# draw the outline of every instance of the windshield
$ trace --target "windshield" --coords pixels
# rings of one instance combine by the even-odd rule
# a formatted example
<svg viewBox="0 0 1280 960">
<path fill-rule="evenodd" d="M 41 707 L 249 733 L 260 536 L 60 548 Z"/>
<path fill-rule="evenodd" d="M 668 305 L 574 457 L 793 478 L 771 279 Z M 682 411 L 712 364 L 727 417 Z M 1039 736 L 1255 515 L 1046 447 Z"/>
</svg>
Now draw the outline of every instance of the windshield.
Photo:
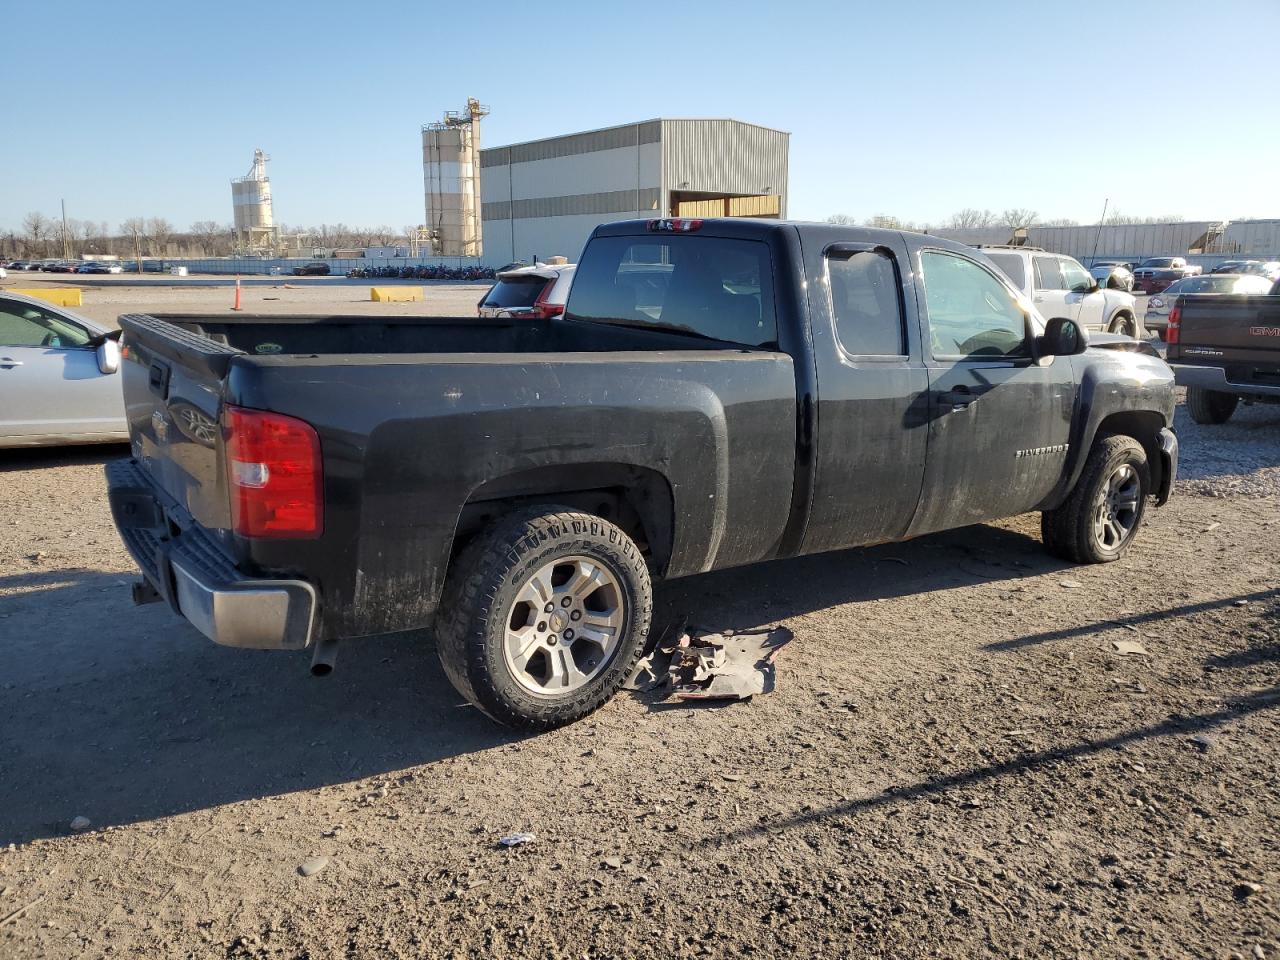
<svg viewBox="0 0 1280 960">
<path fill-rule="evenodd" d="M 1154 268 L 1166 268 L 1174 266 L 1174 258 L 1153 258 L 1142 261 L 1140 266 Z"/>
</svg>

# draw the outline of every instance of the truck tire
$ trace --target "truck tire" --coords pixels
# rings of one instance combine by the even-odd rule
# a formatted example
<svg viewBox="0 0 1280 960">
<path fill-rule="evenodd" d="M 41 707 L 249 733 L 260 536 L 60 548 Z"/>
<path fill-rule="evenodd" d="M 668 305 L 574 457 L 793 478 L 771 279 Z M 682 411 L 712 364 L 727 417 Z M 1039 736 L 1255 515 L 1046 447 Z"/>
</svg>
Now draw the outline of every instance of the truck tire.
<svg viewBox="0 0 1280 960">
<path fill-rule="evenodd" d="M 1204 425 L 1213 425 L 1225 423 L 1233 414 L 1238 404 L 1238 397 L 1232 394 L 1191 385 L 1187 388 L 1186 406 L 1191 417 L 1196 423 Z"/>
<path fill-rule="evenodd" d="M 1136 439 L 1121 435 L 1108 435 L 1097 439 L 1087 458 L 1081 477 L 1065 502 L 1060 507 L 1042 513 L 1042 538 L 1046 548 L 1052 555 L 1077 563 L 1101 563 L 1116 561 L 1126 552 L 1140 528 L 1150 487 L 1150 476 L 1145 450 Z"/>
<path fill-rule="evenodd" d="M 464 548 L 450 569 L 437 622 L 437 650 L 443 668 L 458 692 L 498 723 L 529 730 L 548 730 L 584 717 L 613 696 L 628 676 L 646 644 L 652 612 L 652 587 L 646 563 L 634 541 L 617 526 L 601 517 L 547 505 L 520 509 L 499 519 Z"/>
</svg>

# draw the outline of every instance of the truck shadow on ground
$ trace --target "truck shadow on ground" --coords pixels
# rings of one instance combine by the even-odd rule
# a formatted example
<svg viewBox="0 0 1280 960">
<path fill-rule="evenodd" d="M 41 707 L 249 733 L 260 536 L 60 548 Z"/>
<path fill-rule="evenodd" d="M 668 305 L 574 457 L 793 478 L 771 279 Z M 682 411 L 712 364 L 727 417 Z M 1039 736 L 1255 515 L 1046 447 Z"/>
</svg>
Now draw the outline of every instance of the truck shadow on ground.
<svg viewBox="0 0 1280 960">
<path fill-rule="evenodd" d="M 344 643 L 334 674 L 321 680 L 308 675 L 308 655 L 215 647 L 160 603 L 135 609 L 128 597 L 131 574 L 37 566 L 0 579 L 0 845 L 67 832 L 68 821 L 81 814 L 100 826 L 138 821 L 253 798 L 368 778 L 514 742 L 521 736 L 497 726 L 464 702 L 446 680 L 423 634 L 366 639 Z M 847 602 L 933 591 L 1057 570 L 1063 565 L 1041 553 L 1039 541 L 1003 528 L 978 526 L 907 543 L 792 560 L 679 581 L 659 590 L 660 608 L 685 611 L 707 626 L 744 628 Z"/>
<path fill-rule="evenodd" d="M 1250 714 L 1280 708 L 1280 685 L 1229 700 L 1221 710 L 1185 717 L 1177 717 L 1123 731 L 1107 737 L 1089 739 L 1030 752 L 1002 762 L 976 767 L 906 786 L 896 786 L 875 795 L 817 809 L 809 810 L 759 826 L 743 828 L 702 841 L 702 845 L 718 846 L 760 835 L 771 835 L 869 811 L 876 808 L 949 795 L 968 788 L 997 785 L 1001 780 L 1051 769 L 1107 750 L 1118 750 L 1137 743 L 1171 737 L 1189 737 L 1212 733 L 1227 724 Z"/>
</svg>

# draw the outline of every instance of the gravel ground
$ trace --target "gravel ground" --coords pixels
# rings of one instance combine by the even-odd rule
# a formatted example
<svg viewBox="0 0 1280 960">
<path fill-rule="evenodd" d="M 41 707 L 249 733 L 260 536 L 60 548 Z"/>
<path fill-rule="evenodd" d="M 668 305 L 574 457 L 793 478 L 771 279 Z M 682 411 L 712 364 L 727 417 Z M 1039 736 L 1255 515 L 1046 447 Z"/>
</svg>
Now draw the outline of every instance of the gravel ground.
<svg viewBox="0 0 1280 960">
<path fill-rule="evenodd" d="M 101 462 L 122 448 L 0 453 L 0 958 L 157 957 L 611 957 L 737 956 L 1280 957 L 1280 490 L 1280 408 L 1257 407 L 1222 427 L 1198 428 L 1178 412 L 1184 471 L 1173 502 L 1153 514 L 1130 554 L 1118 564 L 1072 569 L 1041 552 L 1035 516 L 887 545 L 680 580 L 658 590 L 658 629 L 684 615 L 710 630 L 787 624 L 797 635 L 780 660 L 777 691 L 747 704 L 684 710 L 626 694 L 578 725 L 536 737 L 516 737 L 459 702 L 432 656 L 428 635 L 351 642 L 329 679 L 310 678 L 305 656 L 216 648 L 160 606 L 132 607 L 126 585 L 136 576 L 105 512 Z M 529 846 L 501 850 L 497 838 L 517 830 L 536 834 Z M 1121 641 L 1138 641 L 1147 654 L 1120 655 Z"/>
</svg>

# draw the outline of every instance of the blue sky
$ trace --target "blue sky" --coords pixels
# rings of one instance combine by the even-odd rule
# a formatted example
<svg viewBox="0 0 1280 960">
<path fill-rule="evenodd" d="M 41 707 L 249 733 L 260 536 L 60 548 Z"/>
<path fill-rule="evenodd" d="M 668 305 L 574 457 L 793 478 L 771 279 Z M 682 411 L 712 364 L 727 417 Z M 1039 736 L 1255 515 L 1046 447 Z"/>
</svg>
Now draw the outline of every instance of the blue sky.
<svg viewBox="0 0 1280 960">
<path fill-rule="evenodd" d="M 231 220 L 229 179 L 247 172 L 255 145 L 268 150 L 278 220 L 291 224 L 407 225 L 423 218 L 419 127 L 474 95 L 492 108 L 482 138 L 490 146 L 655 117 L 731 117 L 791 131 L 790 216 L 817 220 L 834 213 L 939 222 L 961 207 L 1028 207 L 1047 217 L 1095 220 L 1105 197 L 1124 213 L 1205 219 L 1280 216 L 1280 104 L 1274 40 L 1280 33 L 1280 4 L 1273 0 L 1143 4 L 1004 2 L 695 2 L 426 4 L 284 3 L 4 2 L 0 6 L 5 51 L 0 67 L 6 147 L 0 154 L 0 229 L 17 229 L 28 210 L 56 214 L 62 197 L 72 217 L 117 223 L 129 216 L 164 216 L 182 230 L 195 220 Z"/>
</svg>

